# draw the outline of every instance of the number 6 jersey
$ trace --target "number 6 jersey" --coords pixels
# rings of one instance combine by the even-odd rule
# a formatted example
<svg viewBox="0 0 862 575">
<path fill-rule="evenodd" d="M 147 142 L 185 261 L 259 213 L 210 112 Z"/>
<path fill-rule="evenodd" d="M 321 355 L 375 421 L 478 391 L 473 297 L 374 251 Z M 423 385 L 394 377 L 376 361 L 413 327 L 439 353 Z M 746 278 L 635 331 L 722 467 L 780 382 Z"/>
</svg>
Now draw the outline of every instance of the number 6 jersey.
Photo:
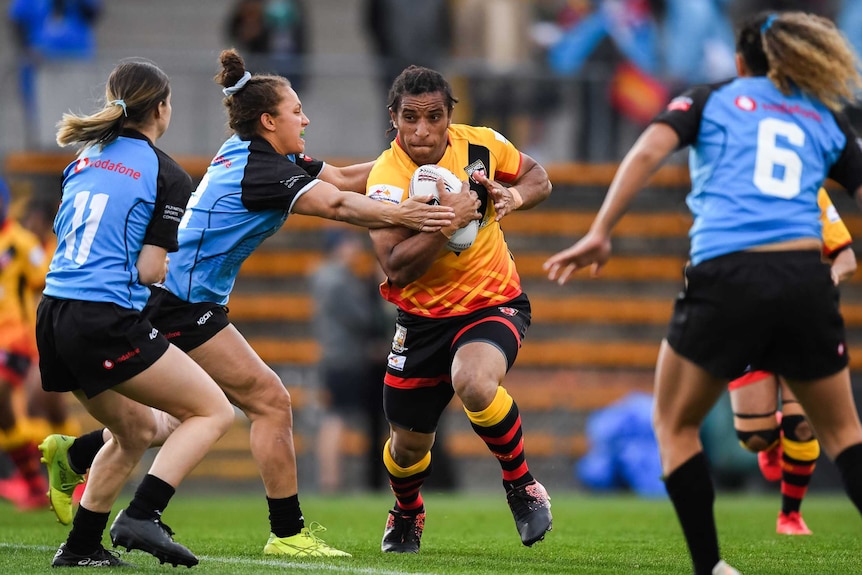
<svg viewBox="0 0 862 575">
<path fill-rule="evenodd" d="M 138 283 L 137 258 L 144 244 L 161 247 L 170 252 L 177 251 L 177 229 L 192 191 L 191 178 L 178 164 L 138 132 L 124 131 L 120 137 L 104 147 L 96 146 L 87 148 L 65 169 L 61 203 L 54 224 L 58 242 L 46 280 L 45 294 L 56 298 L 113 303 L 125 308 L 142 310 L 149 296 L 149 287 Z"/>
<path fill-rule="evenodd" d="M 851 191 L 862 184 L 862 148 L 847 120 L 836 115 L 822 103 L 797 89 L 785 96 L 767 77 L 741 77 L 723 84 L 695 87 L 672 100 L 653 122 L 667 124 L 679 135 L 680 147 L 691 146 L 689 158 L 692 188 L 686 200 L 695 220 L 690 231 L 692 265 L 725 254 L 763 245 L 802 238 L 822 239 L 817 193 L 827 176 Z"/>
</svg>

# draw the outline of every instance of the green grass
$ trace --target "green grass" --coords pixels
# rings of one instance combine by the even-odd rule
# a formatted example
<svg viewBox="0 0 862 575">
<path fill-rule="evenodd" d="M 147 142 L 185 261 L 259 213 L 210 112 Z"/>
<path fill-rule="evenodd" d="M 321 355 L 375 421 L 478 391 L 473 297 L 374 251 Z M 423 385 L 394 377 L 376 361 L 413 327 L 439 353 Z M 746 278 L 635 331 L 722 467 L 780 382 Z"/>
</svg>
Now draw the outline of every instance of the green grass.
<svg viewBox="0 0 862 575">
<path fill-rule="evenodd" d="M 601 497 L 560 493 L 553 494 L 554 529 L 545 540 L 529 548 L 521 546 L 502 493 L 426 494 L 428 517 L 420 555 L 412 556 L 382 554 L 378 548 L 391 496 L 362 495 L 327 498 L 302 496 L 306 522 L 317 521 L 327 526 L 326 541 L 353 554 L 352 558 L 321 560 L 274 560 L 261 553 L 268 534 L 267 511 L 263 496 L 245 493 L 204 495 L 185 487 L 179 493 L 165 514 L 165 521 L 177 532 L 176 539 L 190 547 L 202 559 L 195 571 L 210 574 L 253 574 L 264 573 L 393 575 L 397 574 L 496 575 L 613 574 L 690 575 L 690 561 L 669 501 L 649 501 L 627 496 Z M 862 573 L 862 521 L 853 505 L 843 496 L 812 494 L 804 504 L 805 519 L 815 533 L 812 537 L 779 536 L 773 531 L 779 495 L 738 496 L 720 495 L 716 506 L 724 559 L 746 574 L 771 575 L 806 574 L 838 575 Z M 55 522 L 49 511 L 21 513 L 0 502 L 0 573 L 47 573 L 53 553 L 66 536 L 68 529 Z M 172 568 L 138 551 L 122 555 L 143 573 L 172 572 Z"/>
</svg>

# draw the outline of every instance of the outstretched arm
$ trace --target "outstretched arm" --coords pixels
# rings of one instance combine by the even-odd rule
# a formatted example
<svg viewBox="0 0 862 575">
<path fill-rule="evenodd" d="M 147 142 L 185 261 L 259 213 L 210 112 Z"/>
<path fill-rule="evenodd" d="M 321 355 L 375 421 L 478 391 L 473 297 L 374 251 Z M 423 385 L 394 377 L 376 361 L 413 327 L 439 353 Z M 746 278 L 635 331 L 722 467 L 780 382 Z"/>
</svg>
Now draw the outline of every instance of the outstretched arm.
<svg viewBox="0 0 862 575">
<path fill-rule="evenodd" d="M 394 226 L 403 226 L 417 231 L 436 232 L 452 224 L 455 212 L 451 207 L 440 205 L 427 205 L 433 196 L 415 197 L 396 206 L 385 202 L 379 202 L 360 194 L 345 192 L 326 182 L 321 181 L 297 199 L 292 209 L 293 213 L 322 217 L 328 219 L 342 221 L 368 228 L 378 228 Z"/>
<path fill-rule="evenodd" d="M 610 235 L 614 227 L 627 210 L 632 200 L 660 165 L 679 145 L 679 138 L 676 132 L 666 124 L 656 123 L 646 129 L 623 160 L 611 184 L 603 203 L 586 236 L 569 248 L 554 255 L 543 264 L 549 278 L 563 284 L 573 272 L 588 266 L 592 268 L 592 274 L 596 275 L 609 259 L 611 251 Z"/>
<path fill-rule="evenodd" d="M 342 167 L 335 166 L 327 163 L 318 177 L 322 180 L 331 184 L 341 190 L 358 192 L 364 194 L 368 178 L 375 161 L 366 162 Z"/>
</svg>

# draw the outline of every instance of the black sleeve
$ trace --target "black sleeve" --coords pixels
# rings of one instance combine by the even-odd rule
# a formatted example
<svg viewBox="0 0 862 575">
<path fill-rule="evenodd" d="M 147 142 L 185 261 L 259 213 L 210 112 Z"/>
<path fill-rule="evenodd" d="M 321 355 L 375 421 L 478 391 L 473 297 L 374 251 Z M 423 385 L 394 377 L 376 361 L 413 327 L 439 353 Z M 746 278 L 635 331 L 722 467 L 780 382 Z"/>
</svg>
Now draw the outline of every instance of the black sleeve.
<svg viewBox="0 0 862 575">
<path fill-rule="evenodd" d="M 242 189 L 241 196 L 243 204 L 249 211 L 258 211 L 270 209 L 278 209 L 289 210 L 295 200 L 302 192 L 319 181 L 288 157 L 281 155 L 268 146 L 253 142 L 249 148 L 249 155 L 241 185 Z"/>
<path fill-rule="evenodd" d="M 830 169 L 828 176 L 844 187 L 852 197 L 862 184 L 862 141 L 856 133 L 846 117 L 842 114 L 836 114 L 836 121 L 846 138 L 844 150 L 836 162 Z"/>
<path fill-rule="evenodd" d="M 698 136 L 704 108 L 707 100 L 716 87 L 712 85 L 704 85 L 691 88 L 670 101 L 666 108 L 653 119 L 652 123 L 665 123 L 676 132 L 680 140 L 679 149 L 694 144 Z"/>
<path fill-rule="evenodd" d="M 304 154 L 298 154 L 296 160 L 296 164 L 304 170 L 311 176 L 318 177 L 325 165 L 324 161 L 316 160 Z"/>
<path fill-rule="evenodd" d="M 169 252 L 174 252 L 178 250 L 178 242 L 177 237 L 178 227 L 193 189 L 191 178 L 175 161 L 161 151 L 156 149 L 159 166 L 156 197 L 153 217 L 148 227 L 143 243 L 164 248 Z"/>
</svg>

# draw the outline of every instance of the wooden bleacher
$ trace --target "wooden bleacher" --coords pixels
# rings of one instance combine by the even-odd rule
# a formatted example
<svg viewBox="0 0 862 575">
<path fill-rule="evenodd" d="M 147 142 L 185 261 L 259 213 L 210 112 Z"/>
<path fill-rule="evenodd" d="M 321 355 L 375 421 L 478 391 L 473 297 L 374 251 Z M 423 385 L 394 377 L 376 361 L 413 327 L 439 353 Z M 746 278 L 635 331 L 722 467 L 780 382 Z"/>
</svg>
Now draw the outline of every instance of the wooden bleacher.
<svg viewBox="0 0 862 575">
<path fill-rule="evenodd" d="M 617 166 L 561 164 L 546 166 L 555 186 L 552 205 L 510 215 L 502 223 L 508 239 L 517 238 L 522 247 L 513 254 L 533 308 L 533 326 L 505 385 L 515 397 L 530 426 L 527 438 L 530 458 L 575 459 L 588 448 L 583 431 L 584 416 L 634 391 L 650 392 L 660 338 L 652 335 L 666 324 L 672 311 L 672 299 L 680 285 L 686 257 L 684 249 L 667 249 L 670 241 L 684 247 L 691 218 L 680 204 L 662 204 L 626 214 L 615 231 L 615 240 L 638 249 L 618 250 L 597 279 L 582 271 L 563 289 L 548 282 L 541 264 L 556 250 L 586 232 L 595 214 L 595 202 L 586 205 L 580 196 L 584 189 L 607 187 Z M 310 331 L 312 296 L 308 293 L 306 276 L 322 259 L 319 240 L 324 231 L 343 224 L 305 216 L 291 216 L 284 228 L 246 260 L 229 304 L 231 320 L 238 324 L 258 353 L 271 365 L 312 372 L 320 353 Z M 195 472 L 195 476 L 245 480 L 256 477 L 257 471 L 248 454 L 248 423 L 240 420 Z M 69 154 L 25 153 L 7 155 L 3 170 L 11 177 L 59 175 L 71 158 Z M 469 428 L 460 426 L 446 435 L 448 451 L 465 461 L 486 456 L 488 450 Z M 862 328 L 862 301 L 856 280 L 848 284 L 842 308 L 849 330 Z M 665 166 L 651 179 L 651 187 L 682 189 L 689 183 L 686 166 Z M 318 407 L 314 389 L 284 381 L 292 395 L 295 413 L 311 413 Z M 313 457 L 313 429 L 298 422 L 294 436 L 298 457 Z M 348 435 L 341 449 L 346 456 L 360 458 L 369 443 L 355 428 Z M 178 161 L 195 177 L 202 176 L 210 158 L 177 157 Z M 292 325 L 291 336 L 274 336 L 271 329 L 257 334 L 255 325 Z M 862 215 L 841 213 L 852 233 L 862 238 Z M 851 369 L 862 370 L 862 346 L 850 344 Z M 554 413 L 564 413 L 568 425 L 542 423 Z M 604 329 L 602 338 L 584 330 L 591 326 Z M 352 163 L 348 159 L 332 161 L 337 165 Z M 280 279 L 294 287 L 282 290 Z M 450 408 L 461 409 L 457 399 Z"/>
</svg>

